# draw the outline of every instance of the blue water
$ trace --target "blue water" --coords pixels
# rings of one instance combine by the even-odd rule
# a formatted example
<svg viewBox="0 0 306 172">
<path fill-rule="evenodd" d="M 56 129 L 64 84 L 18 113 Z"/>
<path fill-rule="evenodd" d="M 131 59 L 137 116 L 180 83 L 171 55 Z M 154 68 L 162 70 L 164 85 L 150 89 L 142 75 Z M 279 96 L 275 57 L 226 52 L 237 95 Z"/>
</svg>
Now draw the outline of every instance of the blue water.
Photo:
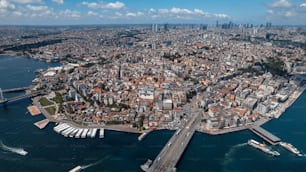
<svg viewBox="0 0 306 172">
<path fill-rule="evenodd" d="M 149 158 L 154 159 L 155 157 L 173 134 L 173 131 L 156 131 L 150 134 L 140 143 L 137 139 L 138 135 L 111 131 L 105 131 L 105 139 L 76 139 L 66 138 L 53 132 L 53 128 L 54 124 L 49 124 L 46 129 L 40 130 L 32 124 L 44 118 L 41 116 L 33 117 L 27 113 L 26 107 L 31 104 L 29 98 L 18 102 L 11 103 L 6 107 L 0 107 L 0 140 L 6 145 L 12 147 L 21 147 L 30 153 L 26 157 L 0 149 L 0 171 L 67 171 L 78 165 L 89 165 L 84 171 L 140 171 L 139 166 Z M 295 172 L 301 172 L 306 171 L 306 157 L 298 157 L 278 146 L 273 147 L 282 154 L 278 157 L 272 157 L 250 147 L 245 144 L 249 138 L 260 140 L 257 136 L 248 131 L 239 132 L 216 136 L 212 136 L 199 133 L 195 134 L 189 145 L 177 166 L 179 172 L 187 171 L 194 172 L 198 171 L 221 172 L 246 172 L 253 171 L 274 172 L 278 171 Z M 264 125 L 264 127 L 284 140 L 292 143 L 301 150 L 306 153 L 306 96 L 305 92 L 278 120 L 274 120 Z M 50 63 L 19 57 L 0 57 L 0 88 L 9 88 L 29 85 L 34 78 L 34 71 L 39 68 L 46 68 L 50 66 L 57 66 L 58 64 Z"/>
</svg>

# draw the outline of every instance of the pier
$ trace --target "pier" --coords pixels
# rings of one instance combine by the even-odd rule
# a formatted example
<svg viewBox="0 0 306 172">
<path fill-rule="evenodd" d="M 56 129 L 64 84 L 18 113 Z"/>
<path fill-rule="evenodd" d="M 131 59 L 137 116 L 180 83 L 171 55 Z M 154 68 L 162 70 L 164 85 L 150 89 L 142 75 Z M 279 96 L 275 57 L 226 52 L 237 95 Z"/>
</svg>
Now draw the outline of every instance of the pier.
<svg viewBox="0 0 306 172">
<path fill-rule="evenodd" d="M 49 123 L 49 119 L 46 119 L 39 121 L 33 124 L 36 126 L 40 129 L 41 129 L 45 128 L 48 124 Z"/>
<path fill-rule="evenodd" d="M 254 126 L 250 128 L 251 131 L 269 143 L 273 145 L 279 144 L 278 143 L 282 140 L 268 131 L 259 126 Z"/>
<path fill-rule="evenodd" d="M 164 172 L 176 171 L 175 167 L 183 153 L 185 149 L 189 143 L 199 123 L 201 118 L 200 117 L 199 112 L 195 113 L 193 113 L 193 116 L 188 120 L 184 126 L 177 130 L 161 151 L 157 156 L 150 167 L 146 170 L 144 171 L 151 172 L 155 172 L 166 171 Z"/>
</svg>

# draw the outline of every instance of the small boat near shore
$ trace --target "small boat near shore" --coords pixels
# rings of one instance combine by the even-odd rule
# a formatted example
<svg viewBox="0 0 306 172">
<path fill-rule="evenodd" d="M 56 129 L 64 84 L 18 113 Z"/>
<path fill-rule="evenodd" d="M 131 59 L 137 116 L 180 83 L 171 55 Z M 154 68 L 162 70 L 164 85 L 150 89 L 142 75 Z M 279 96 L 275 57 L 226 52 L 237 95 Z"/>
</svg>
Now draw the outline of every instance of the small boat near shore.
<svg viewBox="0 0 306 172">
<path fill-rule="evenodd" d="M 138 141 L 140 141 L 144 139 L 144 137 L 149 133 L 145 132 L 143 133 L 138 137 Z"/>
<path fill-rule="evenodd" d="M 152 160 L 148 159 L 146 163 L 140 166 L 141 168 L 144 172 L 148 171 L 149 168 L 152 163 Z"/>
</svg>

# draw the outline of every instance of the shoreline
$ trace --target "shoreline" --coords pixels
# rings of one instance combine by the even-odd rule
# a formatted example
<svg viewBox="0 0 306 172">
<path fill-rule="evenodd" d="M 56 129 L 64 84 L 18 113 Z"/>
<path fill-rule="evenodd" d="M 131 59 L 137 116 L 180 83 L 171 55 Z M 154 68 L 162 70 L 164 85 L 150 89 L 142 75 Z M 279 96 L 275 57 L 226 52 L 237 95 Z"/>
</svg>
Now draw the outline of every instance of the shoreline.
<svg viewBox="0 0 306 172">
<path fill-rule="evenodd" d="M 289 96 L 288 100 L 283 104 L 281 105 L 285 105 L 280 110 L 274 111 L 272 112 L 275 112 L 273 118 L 262 118 L 252 123 L 250 123 L 244 126 L 235 127 L 222 129 L 215 129 L 209 130 L 198 128 L 196 131 L 207 134 L 214 135 L 224 134 L 234 132 L 240 131 L 248 129 L 253 126 L 256 125 L 256 126 L 260 126 L 270 121 L 270 120 L 277 119 L 289 108 L 290 108 L 297 99 L 303 94 L 306 89 L 306 86 L 302 87 L 299 87 L 295 90 L 293 94 Z"/>
<path fill-rule="evenodd" d="M 243 126 L 226 128 L 220 129 L 211 129 L 209 130 L 202 128 L 201 129 L 199 125 L 196 130 L 197 132 L 212 135 L 226 134 L 229 133 L 236 132 L 248 129 L 253 126 L 255 125 L 260 126 L 270 121 L 270 120 L 277 119 L 285 112 L 287 108 L 291 107 L 294 102 L 303 94 L 306 88 L 306 87 L 300 87 L 302 88 L 297 88 L 292 95 L 290 95 L 288 99 L 279 110 L 273 111 L 272 110 L 274 117 L 272 118 L 261 118 L 258 120 L 252 123 L 247 124 Z M 150 129 L 139 131 L 138 129 L 132 128 L 128 125 L 105 125 L 93 124 L 85 126 L 66 119 L 57 119 L 53 117 L 55 116 L 50 115 L 40 104 L 38 100 L 39 100 L 40 97 L 36 97 L 32 99 L 33 105 L 35 105 L 41 112 L 45 117 L 47 120 L 48 118 L 50 122 L 58 123 L 63 122 L 81 128 L 103 128 L 106 130 L 122 132 L 129 133 L 137 134 L 141 134 L 149 131 L 153 131 Z M 157 128 L 154 130 L 168 130 L 170 129 L 164 128 Z"/>
</svg>

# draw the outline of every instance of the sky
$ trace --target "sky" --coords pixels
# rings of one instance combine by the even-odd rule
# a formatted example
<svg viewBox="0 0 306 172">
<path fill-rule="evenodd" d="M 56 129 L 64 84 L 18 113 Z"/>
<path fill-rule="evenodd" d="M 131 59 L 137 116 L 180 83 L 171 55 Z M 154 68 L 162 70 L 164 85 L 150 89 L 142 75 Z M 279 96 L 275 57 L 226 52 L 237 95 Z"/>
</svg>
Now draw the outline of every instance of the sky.
<svg viewBox="0 0 306 172">
<path fill-rule="evenodd" d="M 218 21 L 222 23 L 231 21 L 238 24 L 264 24 L 271 21 L 273 25 L 306 25 L 306 0 L 0 0 L 0 25 L 68 25 L 91 24 L 140 24 L 163 23 L 187 23 L 214 24 Z"/>
</svg>

